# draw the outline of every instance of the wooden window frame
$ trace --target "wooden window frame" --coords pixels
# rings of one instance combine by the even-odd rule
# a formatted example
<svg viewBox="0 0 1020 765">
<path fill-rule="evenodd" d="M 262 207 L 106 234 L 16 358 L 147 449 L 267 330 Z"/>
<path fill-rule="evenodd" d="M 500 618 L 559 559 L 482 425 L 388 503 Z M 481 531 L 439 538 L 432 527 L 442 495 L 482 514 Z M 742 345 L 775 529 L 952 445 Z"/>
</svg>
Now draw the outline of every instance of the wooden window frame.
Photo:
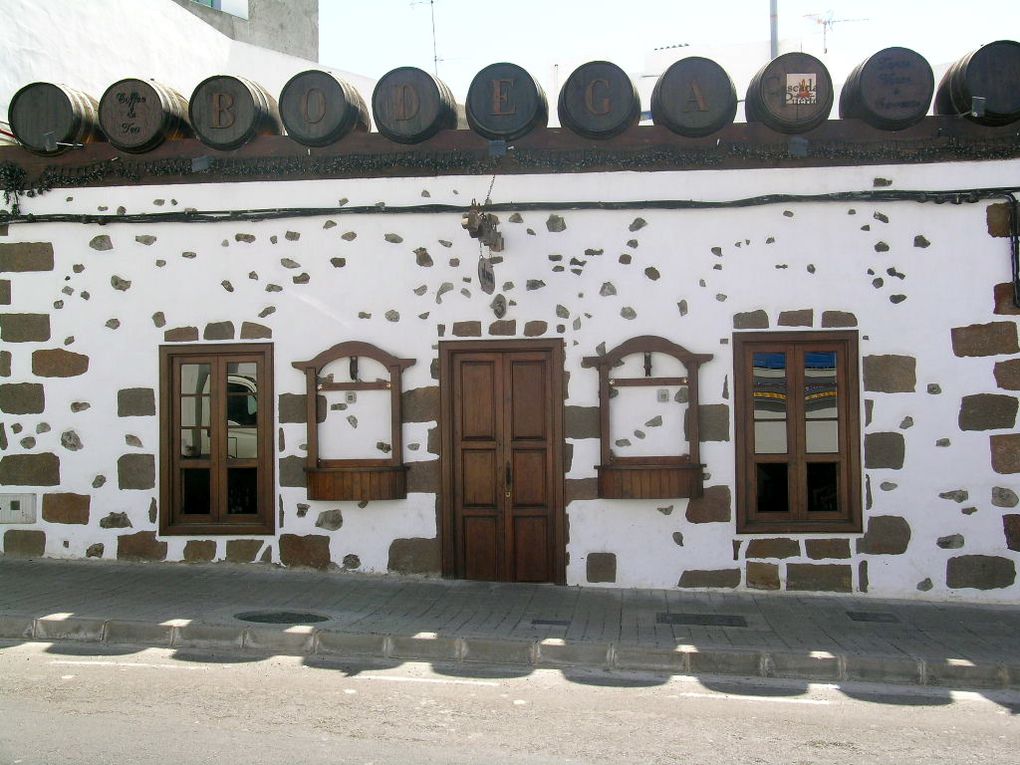
<svg viewBox="0 0 1020 765">
<path fill-rule="evenodd" d="M 274 459 L 273 344 L 196 344 L 196 345 L 160 345 L 160 535 L 275 535 L 274 491 L 275 483 Z M 178 477 L 181 466 L 179 443 L 181 423 L 179 383 L 174 372 L 181 363 L 212 363 L 218 368 L 217 379 L 224 382 L 226 363 L 255 363 L 257 367 L 257 431 L 256 456 L 245 461 L 258 468 L 257 512 L 249 515 L 231 516 L 225 512 L 225 478 L 231 459 L 216 448 L 226 440 L 226 420 L 216 416 L 226 404 L 227 389 L 225 383 L 215 387 L 210 383 L 210 400 L 211 455 L 207 461 L 210 470 L 213 499 L 210 515 L 184 515 L 177 510 L 181 492 Z"/>
<path fill-rule="evenodd" d="M 860 388 L 858 335 L 856 331 L 808 331 L 802 332 L 742 332 L 733 334 L 736 441 L 736 483 L 737 533 L 859 533 L 862 529 L 861 494 Z M 804 407 L 801 363 L 791 363 L 789 359 L 801 359 L 808 350 L 837 352 L 838 420 L 838 452 L 813 457 L 805 451 Z M 787 382 L 788 400 L 787 433 L 789 451 L 784 455 L 756 455 L 754 442 L 753 355 L 756 351 L 787 352 Z M 790 509 L 786 512 L 756 512 L 756 466 L 758 462 L 785 462 L 790 465 L 789 482 Z M 806 506 L 806 465 L 813 461 L 836 462 L 839 466 L 838 500 L 840 509 L 837 513 L 808 513 Z"/>
</svg>

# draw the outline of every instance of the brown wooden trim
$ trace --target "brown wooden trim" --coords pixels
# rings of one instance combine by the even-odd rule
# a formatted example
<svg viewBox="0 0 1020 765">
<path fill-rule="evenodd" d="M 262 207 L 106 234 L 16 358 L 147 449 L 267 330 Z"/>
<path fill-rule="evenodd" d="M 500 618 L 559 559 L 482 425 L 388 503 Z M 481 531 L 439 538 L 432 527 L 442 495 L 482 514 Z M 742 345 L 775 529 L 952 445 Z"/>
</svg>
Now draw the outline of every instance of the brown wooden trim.
<svg viewBox="0 0 1020 765">
<path fill-rule="evenodd" d="M 610 140 L 585 139 L 564 128 L 538 128 L 512 142 L 516 150 L 498 159 L 489 156 L 487 140 L 469 130 L 443 130 L 429 140 L 413 145 L 396 144 L 378 133 L 353 133 L 324 148 L 307 147 L 286 136 L 261 136 L 236 150 L 217 151 L 195 139 L 168 140 L 146 154 L 131 155 L 105 142 L 89 143 L 82 149 L 55 156 L 37 156 L 20 147 L 0 147 L 0 162 L 13 162 L 25 170 L 32 185 L 46 175 L 60 185 L 103 186 L 372 177 L 398 177 L 458 174 L 592 172 L 623 170 L 660 171 L 778 167 L 849 166 L 1010 158 L 1020 155 L 1013 125 L 999 127 L 981 126 L 959 116 L 930 116 L 915 125 L 899 131 L 883 131 L 854 119 L 830 120 L 802 135 L 809 143 L 808 157 L 791 156 L 788 135 L 777 133 L 760 123 L 734 123 L 704 138 L 684 138 L 659 125 L 634 126 Z M 212 158 L 213 168 L 193 171 L 189 159 Z M 253 171 L 239 174 L 238 167 L 250 164 Z"/>
<path fill-rule="evenodd" d="M 563 339 L 530 338 L 526 339 L 445 341 L 439 343 L 440 428 L 441 434 L 441 495 L 439 503 L 440 513 L 438 524 L 442 554 L 442 572 L 444 577 L 452 578 L 456 576 L 457 568 L 454 522 L 453 495 L 454 488 L 453 467 L 450 457 L 453 453 L 453 365 L 455 356 L 460 353 L 537 351 L 549 353 L 551 366 L 553 465 L 553 571 L 555 584 L 566 584 L 566 525 L 564 495 L 563 447 L 564 443 L 564 377 L 565 349 Z"/>
</svg>

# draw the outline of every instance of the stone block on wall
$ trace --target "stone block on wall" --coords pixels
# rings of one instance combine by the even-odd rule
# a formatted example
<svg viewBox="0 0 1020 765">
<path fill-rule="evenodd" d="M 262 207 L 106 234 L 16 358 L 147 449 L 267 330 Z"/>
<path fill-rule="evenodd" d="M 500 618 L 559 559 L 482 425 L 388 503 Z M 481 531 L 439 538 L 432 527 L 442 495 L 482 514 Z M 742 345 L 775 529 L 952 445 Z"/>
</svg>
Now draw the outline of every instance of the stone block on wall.
<svg viewBox="0 0 1020 765">
<path fill-rule="evenodd" d="M 973 431 L 1014 428 L 1018 409 L 1018 399 L 1013 396 L 998 394 L 976 394 L 963 397 L 958 417 L 958 427 L 964 431 Z"/>
<path fill-rule="evenodd" d="M 52 523 L 71 524 L 89 524 L 91 496 L 65 492 L 63 493 L 48 493 L 43 496 L 42 509 L 42 520 Z"/>
<path fill-rule="evenodd" d="M 441 553 L 438 539 L 420 538 L 411 538 L 407 539 L 394 539 L 389 548 L 387 570 L 393 573 L 403 574 L 438 575 L 441 570 Z"/>
<path fill-rule="evenodd" d="M 913 356 L 893 355 L 870 355 L 863 358 L 863 371 L 864 389 L 868 391 L 892 393 L 903 392 L 914 392 L 916 385 L 916 360 Z"/>
<path fill-rule="evenodd" d="M 1001 474 L 1011 474 L 1020 473 L 1020 434 L 1016 433 L 991 435 L 989 439 L 990 445 L 992 467 L 995 472 Z"/>
<path fill-rule="evenodd" d="M 0 314 L 0 340 L 7 342 L 44 342 L 50 340 L 50 318 L 48 314 Z"/>
<path fill-rule="evenodd" d="M 0 485 L 23 486 L 54 486 L 60 484 L 60 466 L 59 457 L 52 453 L 36 453 L 34 454 L 20 454 L 8 455 L 0 458 Z"/>
<path fill-rule="evenodd" d="M 712 486 L 704 488 L 702 496 L 688 501 L 686 516 L 687 521 L 693 523 L 701 523 L 730 522 L 732 515 L 732 494 L 729 486 Z"/>
<path fill-rule="evenodd" d="M 0 411 L 9 414 L 32 414 L 43 413 L 45 406 L 45 393 L 43 385 L 38 383 L 7 383 L 0 385 Z"/>
<path fill-rule="evenodd" d="M 617 574 L 617 559 L 615 553 L 605 552 L 592 552 L 587 555 L 586 562 L 586 578 L 588 583 L 615 583 Z"/>
<path fill-rule="evenodd" d="M 866 534 L 857 541 L 857 552 L 875 555 L 896 555 L 903 554 L 906 550 L 911 538 L 911 530 L 909 524 L 904 518 L 897 516 L 874 516 L 868 519 Z"/>
<path fill-rule="evenodd" d="M 807 564 L 789 563 L 787 567 L 787 589 L 793 591 L 836 592 L 843 592 L 847 593 L 852 591 L 852 569 L 851 565 L 827 564 Z"/>
<path fill-rule="evenodd" d="M 155 462 L 154 455 L 148 454 L 129 453 L 120 456 L 117 461 L 118 473 L 118 485 L 121 490 L 147 490 L 155 488 Z"/>
<path fill-rule="evenodd" d="M 969 588 L 982 590 L 999 589 L 1011 586 L 1015 583 L 1016 573 L 1014 561 L 1004 557 L 981 555 L 965 555 L 951 558 L 947 561 L 946 582 L 950 589 Z"/>
<path fill-rule="evenodd" d="M 329 545 L 329 537 L 322 535 L 306 535 L 282 534 L 279 539 L 280 553 L 280 559 L 283 566 L 309 568 L 324 570 L 329 568 L 331 564 Z"/>
<path fill-rule="evenodd" d="M 993 372 L 996 383 L 999 388 L 1007 390 L 1020 390 L 1020 359 L 1011 359 L 1001 362 L 997 362 L 994 367 Z"/>
<path fill-rule="evenodd" d="M 780 590 L 780 585 L 779 568 L 778 564 L 754 561 L 748 561 L 746 564 L 746 579 L 747 587 L 751 589 L 764 590 Z"/>
<path fill-rule="evenodd" d="M 403 423 L 439 421 L 440 417 L 440 391 L 439 386 L 427 386 L 403 391 L 401 399 L 401 410 Z"/>
<path fill-rule="evenodd" d="M 40 377 L 55 377 L 62 378 L 82 375 L 89 370 L 89 356 L 72 352 L 59 348 L 34 351 L 32 355 L 32 373 Z"/>
<path fill-rule="evenodd" d="M 234 563 L 252 563 L 263 545 L 262 540 L 241 539 L 237 540 L 228 540 L 226 544 L 226 561 Z"/>
<path fill-rule="evenodd" d="M 117 538 L 117 558 L 121 560 L 142 561 L 161 561 L 165 559 L 167 551 L 167 543 L 156 539 L 156 533 L 148 530 L 129 535 L 122 535 Z"/>
<path fill-rule="evenodd" d="M 905 442 L 902 434 L 894 432 L 880 432 L 866 434 L 864 439 L 865 467 L 869 469 L 901 469 L 904 463 L 905 453 Z"/>
<path fill-rule="evenodd" d="M 739 586 L 742 572 L 738 569 L 722 569 L 720 570 L 685 570 L 681 576 L 677 586 L 683 588 L 726 588 L 731 589 Z"/>
<path fill-rule="evenodd" d="M 13 558 L 38 558 L 44 556 L 46 536 L 44 531 L 38 530 L 28 530 L 10 529 L 4 532 L 4 555 Z"/>
<path fill-rule="evenodd" d="M 213 540 L 189 540 L 185 545 L 183 556 L 184 562 L 191 563 L 210 562 L 215 558 L 216 550 L 216 542 Z"/>
<path fill-rule="evenodd" d="M 566 406 L 564 410 L 564 437 L 575 439 L 600 438 L 600 407 Z"/>
<path fill-rule="evenodd" d="M 48 242 L 24 242 L 22 243 L 14 243 L 0 244 L 0 272 L 6 273 L 29 272 L 46 272 L 54 270 L 54 252 L 52 244 Z"/>
<path fill-rule="evenodd" d="M 150 388 L 130 388 L 117 390 L 118 417 L 155 416 L 155 391 Z"/>
<path fill-rule="evenodd" d="M 1016 323 L 1012 321 L 1000 321 L 952 328 L 951 333 L 953 352 L 958 357 L 979 357 L 1004 354 L 1012 354 L 1020 352 Z"/>
</svg>

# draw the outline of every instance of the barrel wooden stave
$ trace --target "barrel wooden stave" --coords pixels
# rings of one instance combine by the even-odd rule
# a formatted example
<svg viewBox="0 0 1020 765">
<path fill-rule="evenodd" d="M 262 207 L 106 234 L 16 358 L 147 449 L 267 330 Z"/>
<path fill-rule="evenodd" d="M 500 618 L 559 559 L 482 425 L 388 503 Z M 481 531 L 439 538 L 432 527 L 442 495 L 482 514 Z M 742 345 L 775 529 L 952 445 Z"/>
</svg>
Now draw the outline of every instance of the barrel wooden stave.
<svg viewBox="0 0 1020 765">
<path fill-rule="evenodd" d="M 280 114 L 288 135 L 303 145 L 319 147 L 334 143 L 353 131 L 368 132 L 370 128 L 370 120 L 367 107 L 357 90 L 347 82 L 329 72 L 318 70 L 307 70 L 292 77 L 281 91 L 279 102 Z"/>
<path fill-rule="evenodd" d="M 710 59 L 694 56 L 673 63 L 657 80 L 651 98 L 652 121 L 657 125 L 663 125 L 673 132 L 688 137 L 701 137 L 709 135 L 732 123 L 738 103 L 735 89 L 731 79 L 722 67 Z"/>
<path fill-rule="evenodd" d="M 831 78 L 824 64 L 815 57 L 805 53 L 795 52 L 780 55 L 760 69 L 751 80 L 745 97 L 745 115 L 748 122 L 759 122 L 778 132 L 789 134 L 803 133 L 819 126 L 827 120 L 833 106 L 833 91 Z"/>
<path fill-rule="evenodd" d="M 378 82 L 372 95 L 372 113 L 378 131 L 394 142 L 409 144 L 425 141 L 443 129 L 457 129 L 457 107 L 452 92 L 446 84 L 426 71 L 413 67 L 400 67 L 387 73 Z"/>
<path fill-rule="evenodd" d="M 938 87 L 935 99 L 935 113 L 942 115 L 962 115 L 977 123 L 990 126 L 1001 126 L 1020 120 L 1020 43 L 1009 40 L 1001 40 L 987 44 L 958 60 L 947 70 Z M 985 98 L 985 114 L 979 117 L 971 116 L 972 99 L 976 96 Z"/>
<path fill-rule="evenodd" d="M 104 93 L 99 103 L 99 118 L 100 124 L 110 143 L 121 150 L 134 153 L 150 151 L 167 139 L 174 140 L 191 137 L 193 133 L 188 118 L 188 102 L 180 93 L 158 82 L 128 78 L 112 84 Z"/>
<path fill-rule="evenodd" d="M 641 110 L 639 94 L 629 76 L 617 65 L 604 61 L 593 61 L 580 66 L 570 75 L 560 92 L 558 100 L 558 114 L 561 125 L 584 137 L 595 139 L 608 139 L 639 123 Z"/>
<path fill-rule="evenodd" d="M 105 140 L 98 121 L 98 104 L 92 96 L 64 85 L 45 82 L 35 82 L 27 85 L 16 92 L 10 103 L 8 121 L 15 136 L 24 147 L 34 153 L 44 155 L 55 155 L 67 150 L 72 145 L 88 143 Z M 65 144 L 48 151 L 46 133 L 52 133 L 53 144 Z"/>
<path fill-rule="evenodd" d="M 194 90 L 189 104 L 189 118 L 195 133 L 202 142 L 214 149 L 229 150 L 237 148 L 247 143 L 259 135 L 278 135 L 284 132 L 276 101 L 260 85 L 244 78 L 225 75 L 216 75 L 201 82 Z"/>
<path fill-rule="evenodd" d="M 934 78 L 931 67 L 921 55 L 907 48 L 891 47 L 878 52 L 863 61 L 851 71 L 844 84 L 839 100 L 839 114 L 841 118 L 860 119 L 879 129 L 894 131 L 904 129 L 922 120 L 927 113 L 934 91 Z"/>
<path fill-rule="evenodd" d="M 469 87 L 465 108 L 469 127 L 478 134 L 490 140 L 513 140 L 526 134 L 537 127 L 545 127 L 548 123 L 548 103 L 543 89 L 526 70 L 514 64 L 503 62 L 489 65 L 476 74 Z"/>
</svg>

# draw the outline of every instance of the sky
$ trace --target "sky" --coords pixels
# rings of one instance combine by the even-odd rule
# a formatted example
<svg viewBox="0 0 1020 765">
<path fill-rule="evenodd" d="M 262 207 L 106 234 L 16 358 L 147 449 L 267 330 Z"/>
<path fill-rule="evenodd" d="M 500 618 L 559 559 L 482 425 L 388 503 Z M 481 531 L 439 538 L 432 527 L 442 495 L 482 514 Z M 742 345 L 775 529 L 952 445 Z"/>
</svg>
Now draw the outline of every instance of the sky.
<svg viewBox="0 0 1020 765">
<path fill-rule="evenodd" d="M 593 60 L 610 60 L 635 76 L 643 75 L 652 82 L 665 66 L 690 54 L 708 55 L 729 71 L 742 94 L 741 72 L 751 60 L 751 73 L 767 62 L 770 27 L 769 0 L 512 0 L 498 3 L 477 0 L 320 0 L 320 64 L 376 78 L 399 66 L 414 66 L 434 72 L 432 18 L 435 14 L 438 75 L 462 102 L 474 75 L 490 63 L 507 60 L 526 68 L 545 88 L 553 105 L 559 86 L 579 64 Z M 1001 39 L 1020 40 L 1020 0 L 779 0 L 779 31 L 786 44 L 820 56 L 836 82 L 842 81 L 851 68 L 882 48 L 901 45 L 919 52 L 934 66 L 951 62 L 986 43 Z M 654 52 L 656 48 L 686 44 L 691 47 Z M 764 48 L 732 45 L 759 42 Z M 822 53 L 823 29 L 829 52 Z"/>
</svg>

